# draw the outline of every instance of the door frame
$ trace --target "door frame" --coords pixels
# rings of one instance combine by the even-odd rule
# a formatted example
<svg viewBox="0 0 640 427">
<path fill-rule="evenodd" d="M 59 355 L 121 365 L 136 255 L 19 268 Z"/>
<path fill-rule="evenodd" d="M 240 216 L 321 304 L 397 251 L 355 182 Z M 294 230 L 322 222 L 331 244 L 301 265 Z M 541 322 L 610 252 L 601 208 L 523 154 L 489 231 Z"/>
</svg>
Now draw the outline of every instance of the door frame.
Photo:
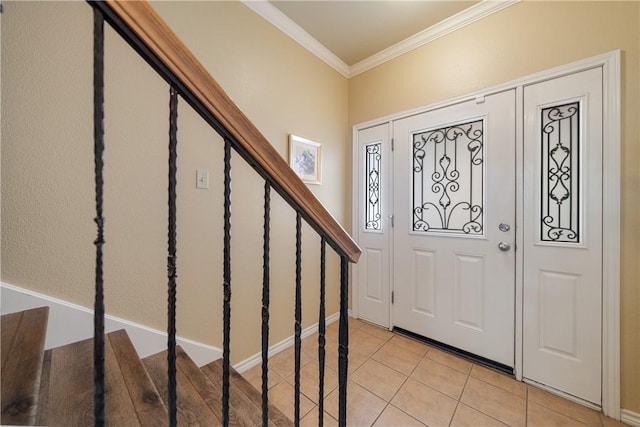
<svg viewBox="0 0 640 427">
<path fill-rule="evenodd" d="M 603 223 L 608 227 L 603 227 L 602 254 L 602 409 L 605 415 L 619 420 L 621 411 L 620 404 L 620 202 L 621 104 L 620 51 L 616 50 L 520 78 L 465 95 L 390 115 L 353 126 L 352 133 L 352 207 L 352 235 L 359 228 L 358 198 L 359 194 L 358 182 L 359 166 L 357 151 L 358 130 L 386 123 L 391 127 L 394 121 L 414 115 L 473 100 L 480 100 L 485 96 L 511 89 L 516 89 L 516 219 L 515 236 L 516 242 L 523 242 L 524 230 L 518 225 L 523 223 L 523 188 L 524 183 L 523 168 L 523 93 L 526 86 L 591 69 L 601 67 L 603 71 L 602 87 L 603 91 Z M 514 372 L 517 379 L 522 381 L 523 353 L 523 252 L 516 249 L 515 308 L 515 363 Z M 358 318 L 358 286 L 352 286 L 352 315 Z M 352 270 L 352 284 L 358 283 L 358 264 Z M 389 234 L 389 244 L 392 248 L 393 229 Z M 393 325 L 392 310 L 390 310 L 390 324 Z M 394 283 L 390 281 L 390 294 Z M 389 272 L 393 275 L 393 263 Z"/>
</svg>

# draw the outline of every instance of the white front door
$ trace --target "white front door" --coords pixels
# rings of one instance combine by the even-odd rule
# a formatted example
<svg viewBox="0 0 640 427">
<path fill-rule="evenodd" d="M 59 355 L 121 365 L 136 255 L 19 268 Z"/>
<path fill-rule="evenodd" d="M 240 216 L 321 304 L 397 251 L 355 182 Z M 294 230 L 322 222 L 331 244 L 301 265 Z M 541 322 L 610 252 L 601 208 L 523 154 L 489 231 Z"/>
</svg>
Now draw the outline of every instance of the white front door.
<svg viewBox="0 0 640 427">
<path fill-rule="evenodd" d="M 510 90 L 483 98 L 420 114 L 394 122 L 394 182 L 393 187 L 395 223 L 393 244 L 394 256 L 394 284 L 393 325 L 508 366 L 514 367 L 515 258 L 515 90 Z"/>
<path fill-rule="evenodd" d="M 357 280 L 358 292 L 358 317 L 385 327 L 389 327 L 390 301 L 390 268 L 391 258 L 389 246 L 390 234 L 390 207 L 391 157 L 389 123 L 376 126 L 358 131 L 356 151 L 354 155 L 356 162 L 358 192 L 360 196 L 356 207 L 358 219 L 356 223 L 358 240 L 362 253 L 358 266 Z"/>
<path fill-rule="evenodd" d="M 598 68 L 525 87 L 524 94 L 524 254 L 523 365 L 524 377 L 576 396 L 599 405 L 601 401 L 602 264 L 602 68 Z"/>
</svg>

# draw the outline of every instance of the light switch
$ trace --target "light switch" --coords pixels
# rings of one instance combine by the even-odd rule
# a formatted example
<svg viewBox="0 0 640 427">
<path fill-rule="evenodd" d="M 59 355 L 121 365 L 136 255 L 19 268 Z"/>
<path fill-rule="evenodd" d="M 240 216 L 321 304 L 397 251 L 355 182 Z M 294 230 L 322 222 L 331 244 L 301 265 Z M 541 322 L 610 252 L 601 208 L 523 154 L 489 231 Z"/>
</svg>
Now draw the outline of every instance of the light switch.
<svg viewBox="0 0 640 427">
<path fill-rule="evenodd" d="M 209 187 L 209 171 L 207 170 L 196 170 L 196 188 L 201 189 L 208 189 Z"/>
</svg>

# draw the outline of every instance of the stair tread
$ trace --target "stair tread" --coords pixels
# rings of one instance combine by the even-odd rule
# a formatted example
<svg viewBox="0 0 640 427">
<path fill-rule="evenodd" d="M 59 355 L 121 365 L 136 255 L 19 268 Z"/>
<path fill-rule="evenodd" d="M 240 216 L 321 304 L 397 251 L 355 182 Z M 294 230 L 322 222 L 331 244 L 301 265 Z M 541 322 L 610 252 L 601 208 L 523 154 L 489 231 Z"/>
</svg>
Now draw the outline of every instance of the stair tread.
<svg viewBox="0 0 640 427">
<path fill-rule="evenodd" d="M 177 356 L 176 365 L 178 425 L 221 425 L 221 399 L 215 388 L 179 345 L 176 349 Z M 167 359 L 168 351 L 161 352 L 143 359 L 143 363 L 159 391 L 161 396 L 166 400 L 168 393 Z"/>
<path fill-rule="evenodd" d="M 248 425 L 260 425 L 262 422 L 262 394 L 234 369 L 230 367 L 230 408 L 234 409 L 242 418 L 238 420 L 241 424 Z M 213 384 L 218 386 L 221 394 L 223 366 L 221 358 L 201 368 Z M 269 425 L 276 426 L 290 426 L 294 424 L 277 408 L 273 404 L 269 403 Z"/>
<path fill-rule="evenodd" d="M 50 378 L 51 359 L 52 351 L 51 349 L 44 351 L 43 363 L 40 387 L 36 421 L 36 425 L 41 426 L 46 425 L 47 415 L 46 411 L 48 407 L 48 402 Z"/>
<path fill-rule="evenodd" d="M 1 405 L 2 409 L 1 420 L 2 425 L 30 425 L 35 423 L 43 360 L 45 339 L 49 312 L 49 307 L 41 307 L 20 312 L 3 315 L 1 319 L 1 355 Z"/>
<path fill-rule="evenodd" d="M 108 425 L 129 426 L 166 424 L 166 410 L 153 384 L 139 358 L 125 331 L 121 330 L 105 335 L 105 411 Z M 51 349 L 50 367 L 46 385 L 42 399 L 43 406 L 39 413 L 42 423 L 48 425 L 93 425 L 93 338 Z"/>
<path fill-rule="evenodd" d="M 117 355 L 117 359 L 119 363 L 119 367 L 134 405 L 140 423 L 144 426 L 165 424 L 167 420 L 167 413 L 166 408 L 155 386 L 146 371 L 132 343 L 125 330 L 119 330 L 108 335 L 112 346 Z"/>
</svg>

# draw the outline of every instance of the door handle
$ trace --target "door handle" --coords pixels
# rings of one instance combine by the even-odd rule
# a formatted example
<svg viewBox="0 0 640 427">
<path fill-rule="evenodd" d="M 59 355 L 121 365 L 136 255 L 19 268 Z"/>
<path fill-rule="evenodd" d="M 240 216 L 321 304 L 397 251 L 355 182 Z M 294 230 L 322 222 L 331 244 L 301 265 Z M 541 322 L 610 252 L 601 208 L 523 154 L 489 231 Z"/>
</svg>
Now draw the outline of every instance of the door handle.
<svg viewBox="0 0 640 427">
<path fill-rule="evenodd" d="M 511 245 L 509 243 L 505 242 L 501 242 L 498 244 L 498 248 L 502 251 L 506 251 L 505 252 L 510 250 L 511 249 Z"/>
</svg>

